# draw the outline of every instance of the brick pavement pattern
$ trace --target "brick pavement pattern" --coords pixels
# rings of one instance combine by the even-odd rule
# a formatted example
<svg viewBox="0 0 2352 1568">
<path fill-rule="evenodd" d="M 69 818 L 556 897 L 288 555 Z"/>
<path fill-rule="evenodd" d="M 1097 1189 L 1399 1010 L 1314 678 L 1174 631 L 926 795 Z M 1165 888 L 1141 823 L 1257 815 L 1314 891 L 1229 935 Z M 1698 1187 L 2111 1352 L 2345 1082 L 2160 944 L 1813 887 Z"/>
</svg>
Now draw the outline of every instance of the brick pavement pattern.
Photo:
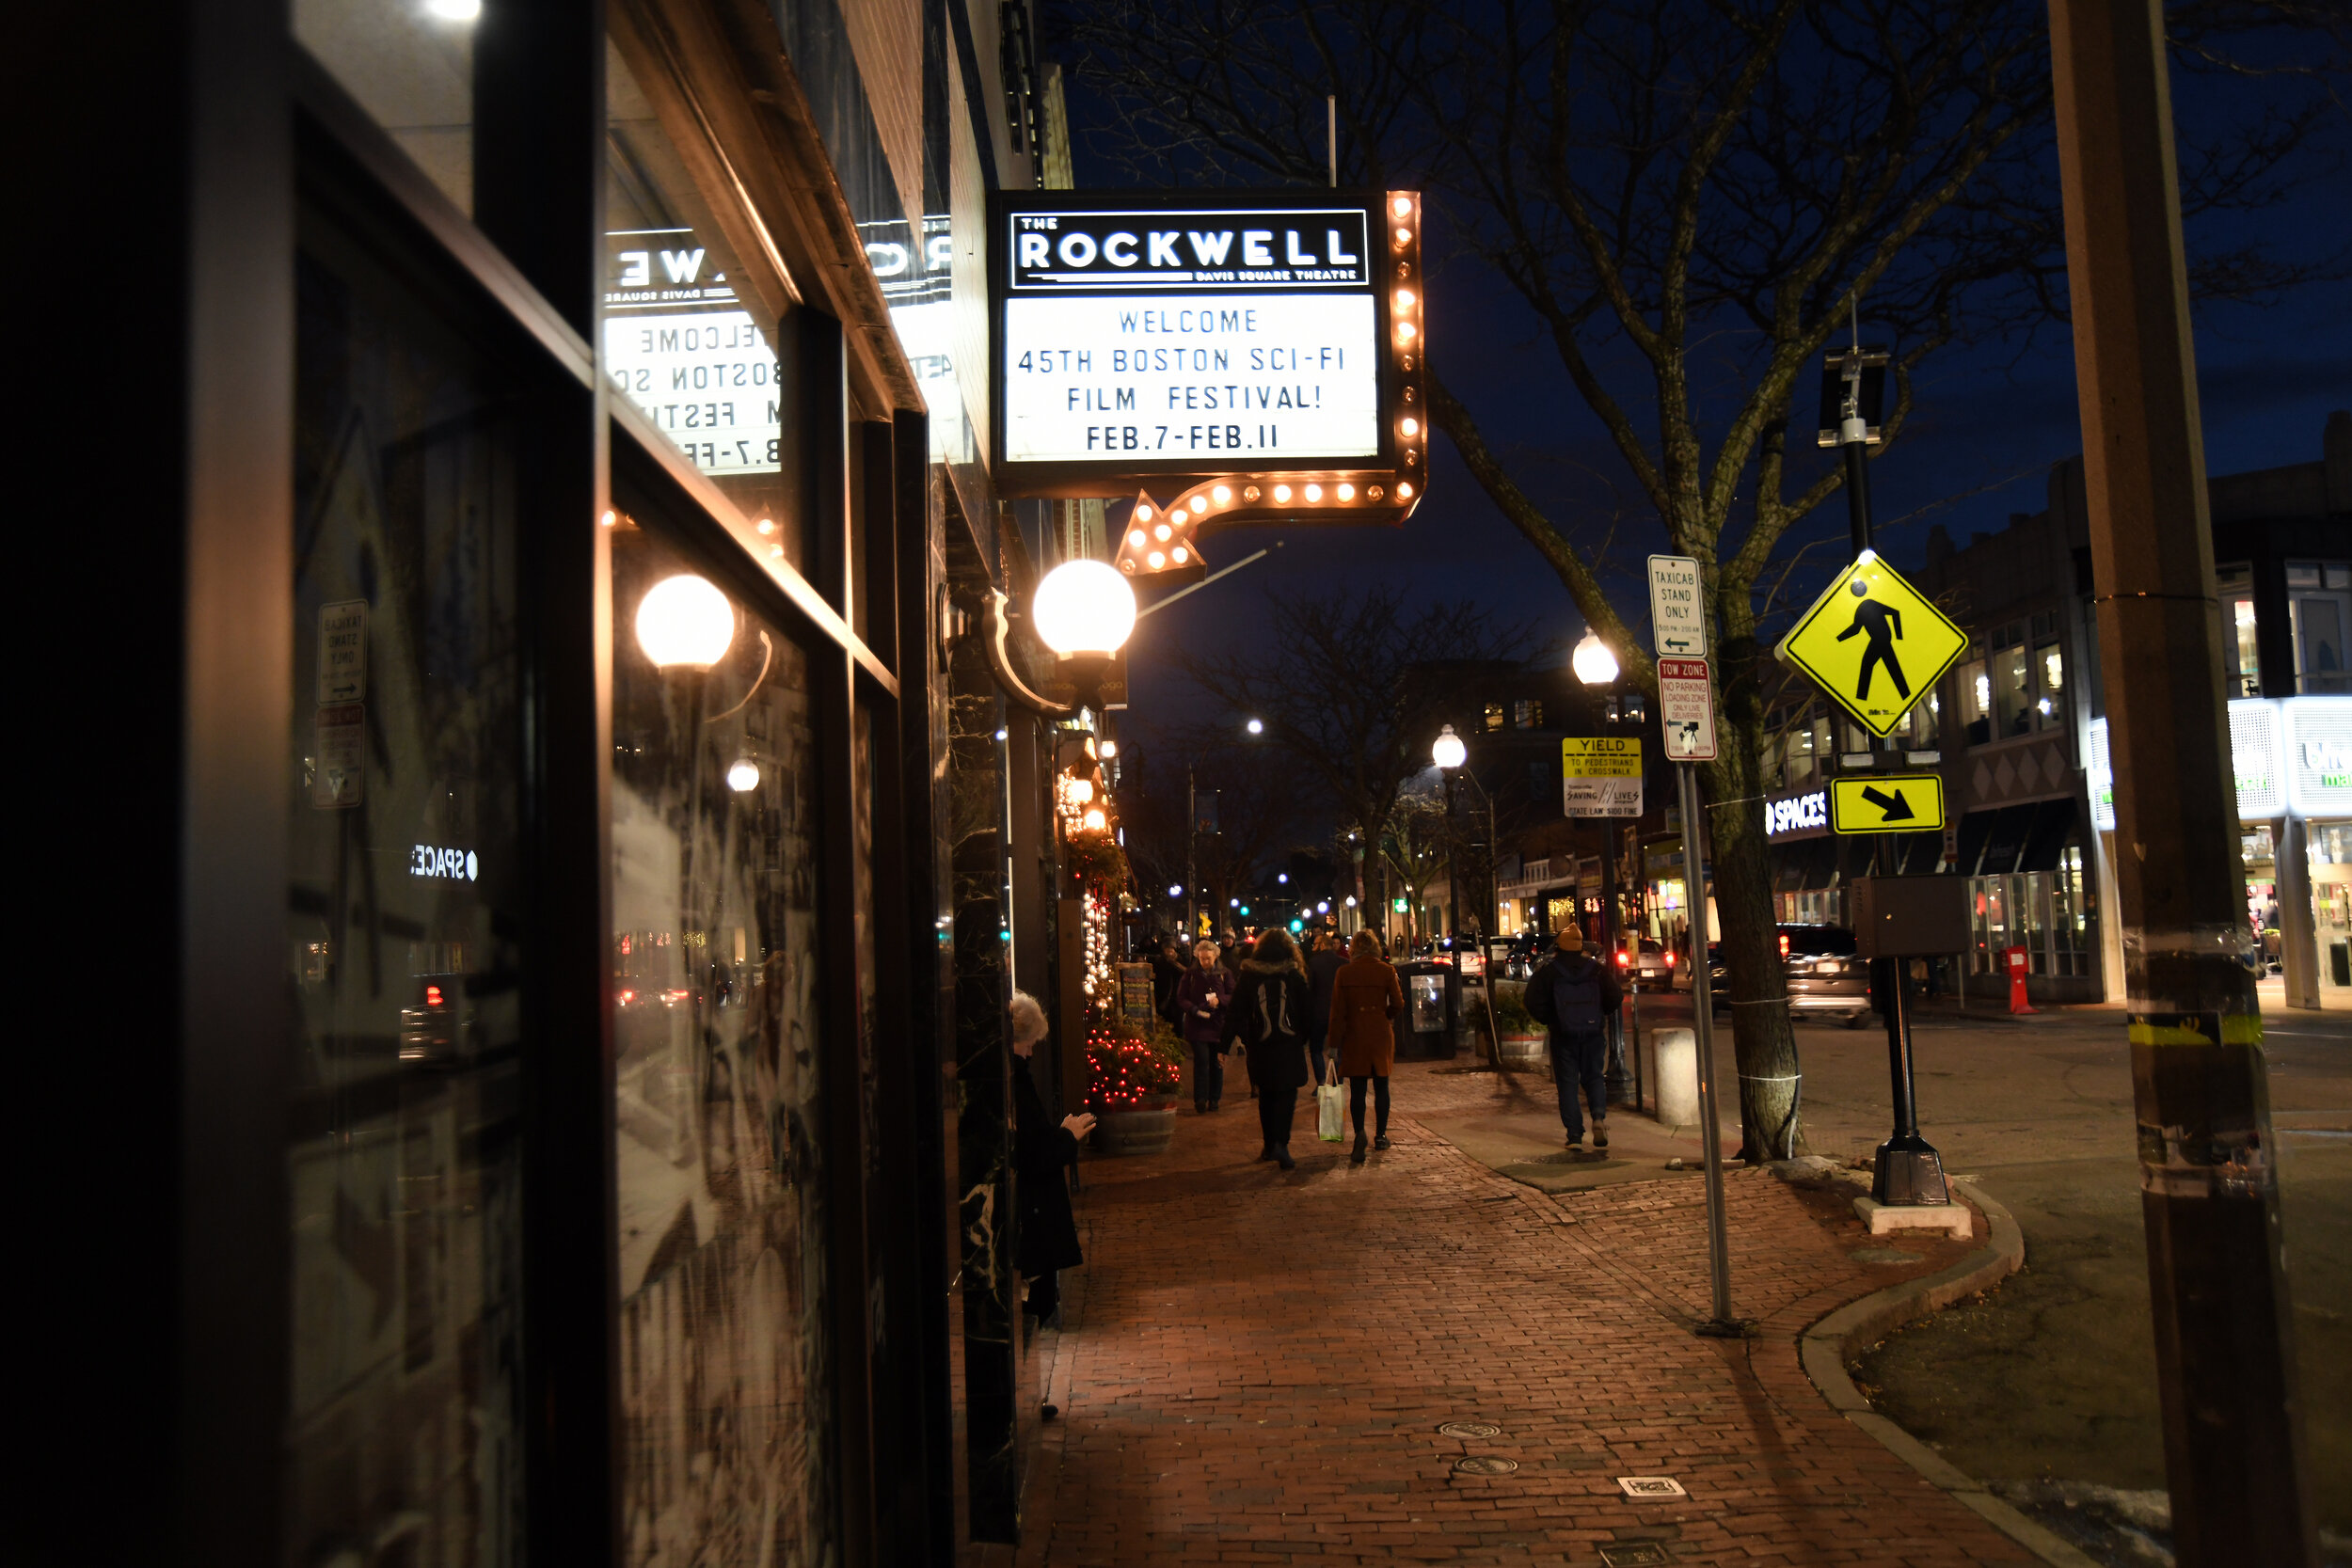
<svg viewBox="0 0 2352 1568">
<path fill-rule="evenodd" d="M 1089 1264 L 1065 1275 L 1065 1330 L 1051 1342 L 1050 1386 L 1063 1415 L 1043 1430 L 1018 1560 L 1025 1564 L 1522 1562 L 1602 1564 L 1604 1557 L 1680 1563 L 2029 1564 L 2036 1560 L 1830 1409 L 1801 1370 L 1795 1337 L 1826 1313 L 1899 1277 L 1846 1256 L 1868 1239 L 1835 1203 L 1734 1166 L 1727 1182 L 1736 1310 L 1760 1322 L 1750 1340 L 1702 1339 L 1689 1330 L 1708 1312 L 1702 1182 L 1678 1178 L 1549 1196 L 1495 1175 L 1416 1124 L 1414 1112 L 1497 1104 L 1549 1086 L 1399 1064 L 1392 1148 L 1351 1168 L 1343 1146 L 1316 1143 L 1307 1104 L 1292 1176 L 1257 1163 L 1256 1116 L 1240 1082 L 1216 1116 L 1184 1114 L 1165 1155 L 1089 1161 L 1080 1210 Z M 1632 1501 L 1616 1486 L 1616 1476 L 1672 1476 L 1688 1498 Z M 1494 1423 L 1500 1435 L 1463 1442 L 1437 1432 L 1451 1419 Z M 1518 1462 L 1499 1477 L 1456 1472 L 1474 1454 Z M 1939 1267 L 1967 1245 L 1944 1243 L 1906 1274 Z"/>
</svg>

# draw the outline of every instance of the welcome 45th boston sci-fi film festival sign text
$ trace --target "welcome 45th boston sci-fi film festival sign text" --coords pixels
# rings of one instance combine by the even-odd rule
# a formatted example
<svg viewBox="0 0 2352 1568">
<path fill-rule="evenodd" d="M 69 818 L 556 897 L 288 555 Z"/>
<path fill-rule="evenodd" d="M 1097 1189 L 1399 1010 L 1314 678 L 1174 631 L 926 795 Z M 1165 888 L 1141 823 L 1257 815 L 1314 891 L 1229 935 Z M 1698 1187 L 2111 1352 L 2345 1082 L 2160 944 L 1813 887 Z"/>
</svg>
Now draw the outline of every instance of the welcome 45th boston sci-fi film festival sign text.
<svg viewBox="0 0 2352 1568">
<path fill-rule="evenodd" d="M 1427 462 L 1419 199 L 1415 193 L 1293 192 L 1267 195 L 1001 193 L 992 198 L 991 274 L 995 331 L 993 436 L 999 490 L 1009 495 L 1122 498 L 1142 489 L 1188 524 L 1223 519 L 1398 523 L 1420 499 Z"/>
</svg>

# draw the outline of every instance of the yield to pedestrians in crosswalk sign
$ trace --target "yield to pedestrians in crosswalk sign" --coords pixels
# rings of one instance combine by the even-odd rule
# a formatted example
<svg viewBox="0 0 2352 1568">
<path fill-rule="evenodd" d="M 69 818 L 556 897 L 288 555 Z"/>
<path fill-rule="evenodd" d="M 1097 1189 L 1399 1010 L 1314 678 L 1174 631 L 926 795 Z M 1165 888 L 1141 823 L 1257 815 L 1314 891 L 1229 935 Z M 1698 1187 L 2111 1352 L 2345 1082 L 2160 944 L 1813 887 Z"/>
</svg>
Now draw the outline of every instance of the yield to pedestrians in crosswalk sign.
<svg viewBox="0 0 2352 1568">
<path fill-rule="evenodd" d="M 1933 691 L 1936 681 L 1967 648 L 1967 635 L 1871 550 L 1866 549 L 1818 598 L 1776 648 L 1777 657 L 1799 667 L 1870 733 L 1883 737 L 1892 733 L 1905 713 Z"/>
</svg>

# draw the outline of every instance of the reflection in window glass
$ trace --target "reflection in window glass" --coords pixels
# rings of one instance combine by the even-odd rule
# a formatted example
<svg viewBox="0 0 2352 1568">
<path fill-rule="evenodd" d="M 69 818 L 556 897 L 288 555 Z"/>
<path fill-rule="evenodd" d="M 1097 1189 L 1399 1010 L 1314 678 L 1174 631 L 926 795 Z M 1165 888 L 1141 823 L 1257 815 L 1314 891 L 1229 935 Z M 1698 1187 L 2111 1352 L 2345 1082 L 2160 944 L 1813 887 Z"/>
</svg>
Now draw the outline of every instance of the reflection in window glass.
<svg viewBox="0 0 2352 1568">
<path fill-rule="evenodd" d="M 2229 664 L 2230 696 L 2261 696 L 2262 679 L 2256 610 L 2250 593 L 2224 596 L 2224 608 L 2230 627 L 2225 646 Z"/>
<path fill-rule="evenodd" d="M 804 649 L 768 621 L 730 600 L 683 558 L 626 515 L 613 531 L 612 937 L 626 1555 L 628 1561 L 822 1563 L 834 1550 L 824 1170 L 820 1151 L 819 971 L 813 738 Z"/>
<path fill-rule="evenodd" d="M 483 0 L 293 0 L 294 36 L 459 208 L 471 214 L 472 40 Z"/>
<path fill-rule="evenodd" d="M 659 114 L 618 48 L 607 46 L 606 268 L 602 348 L 612 385 L 699 469 L 711 477 L 761 529 L 774 559 L 803 567 L 801 518 L 785 485 L 787 389 L 778 358 L 779 316 L 761 300 Z"/>
<path fill-rule="evenodd" d="M 519 974 L 522 965 L 521 737 L 512 425 L 516 389 L 490 374 L 461 330 L 415 304 L 360 248 L 308 219 L 297 270 L 295 654 L 288 937 L 295 1039 L 288 1156 L 293 1233 L 285 1506 L 291 1561 L 362 1560 L 464 1564 L 516 1562 L 521 1540 Z"/>
</svg>

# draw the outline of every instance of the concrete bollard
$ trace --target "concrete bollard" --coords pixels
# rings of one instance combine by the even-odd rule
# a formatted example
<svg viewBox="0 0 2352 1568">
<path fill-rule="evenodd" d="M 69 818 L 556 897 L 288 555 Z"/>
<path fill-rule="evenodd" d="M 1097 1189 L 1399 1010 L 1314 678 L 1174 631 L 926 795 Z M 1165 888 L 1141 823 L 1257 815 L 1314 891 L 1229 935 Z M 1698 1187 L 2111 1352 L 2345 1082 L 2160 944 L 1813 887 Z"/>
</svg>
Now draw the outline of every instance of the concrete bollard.
<svg viewBox="0 0 2352 1568">
<path fill-rule="evenodd" d="M 1657 1118 L 1662 1127 L 1696 1126 L 1701 1118 L 1695 1033 L 1690 1029 L 1658 1029 L 1652 1037 L 1655 1056 Z"/>
</svg>

